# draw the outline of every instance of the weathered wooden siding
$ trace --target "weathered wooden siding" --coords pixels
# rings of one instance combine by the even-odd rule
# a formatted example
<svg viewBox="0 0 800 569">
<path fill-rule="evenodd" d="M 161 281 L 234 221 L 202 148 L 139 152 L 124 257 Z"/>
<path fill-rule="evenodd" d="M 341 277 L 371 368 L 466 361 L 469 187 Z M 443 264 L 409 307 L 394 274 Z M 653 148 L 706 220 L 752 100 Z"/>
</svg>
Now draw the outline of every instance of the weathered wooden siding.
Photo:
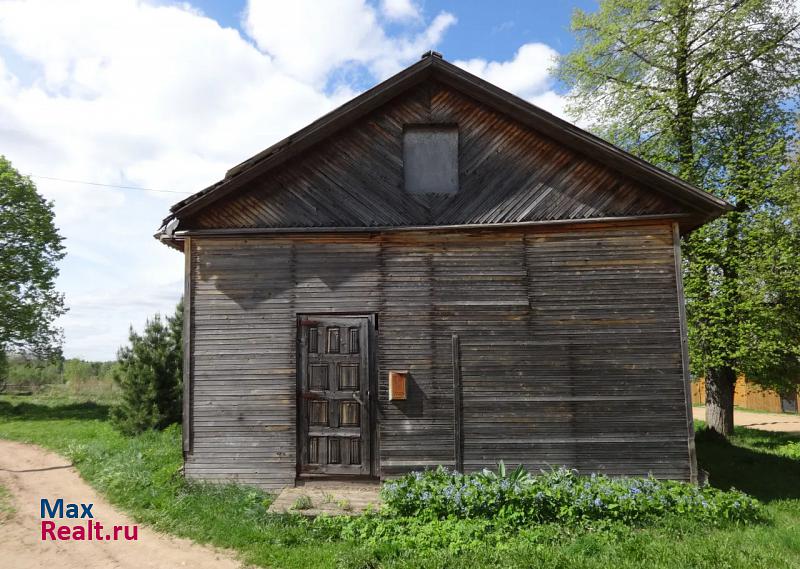
<svg viewBox="0 0 800 569">
<path fill-rule="evenodd" d="M 666 198 L 659 193 L 631 181 L 606 166 L 586 158 L 498 112 L 440 83 L 427 82 L 389 103 L 360 122 L 272 172 L 262 180 L 252 183 L 249 189 L 225 199 L 192 218 L 181 220 L 180 229 L 306 227 L 361 227 L 474 224 L 487 224 L 560 219 L 577 219 L 686 212 L 686 208 Z M 410 194 L 403 191 L 402 137 L 404 125 L 423 123 L 457 124 L 459 129 L 459 192 L 451 196 Z"/>
<path fill-rule="evenodd" d="M 379 426 L 381 474 L 386 476 L 434 464 L 454 465 L 452 333 L 460 335 L 463 390 L 464 466 L 469 470 L 492 466 L 499 459 L 536 468 L 563 463 L 584 470 L 689 478 L 689 461 L 671 225 L 638 223 L 505 231 L 479 231 L 426 234 L 417 232 L 355 236 L 260 237 L 251 239 L 193 238 L 193 453 L 187 458 L 187 475 L 204 478 L 230 478 L 272 487 L 292 483 L 295 476 L 295 317 L 300 312 L 378 313 Z M 388 402 L 387 374 L 390 369 L 410 369 L 409 400 Z"/>
</svg>

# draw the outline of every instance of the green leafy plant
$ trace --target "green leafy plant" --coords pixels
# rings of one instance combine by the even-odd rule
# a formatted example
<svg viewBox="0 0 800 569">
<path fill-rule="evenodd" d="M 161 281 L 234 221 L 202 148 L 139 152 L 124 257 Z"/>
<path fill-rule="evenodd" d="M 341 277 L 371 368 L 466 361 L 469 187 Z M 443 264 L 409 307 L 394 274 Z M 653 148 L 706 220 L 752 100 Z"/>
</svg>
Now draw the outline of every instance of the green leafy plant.
<svg viewBox="0 0 800 569">
<path fill-rule="evenodd" d="M 309 509 L 313 508 L 313 502 L 311 498 L 307 495 L 300 495 L 293 504 L 292 509 L 300 511 Z"/>
<path fill-rule="evenodd" d="M 737 490 L 724 491 L 673 481 L 662 481 L 651 478 L 612 478 L 602 475 L 580 476 L 573 470 L 559 468 L 533 476 L 520 467 L 508 474 L 504 465 L 500 465 L 497 473 L 488 472 L 466 475 L 440 467 L 435 470 L 412 473 L 384 485 L 381 492 L 386 514 L 425 519 L 446 519 L 451 518 L 496 520 L 515 526 L 555 522 L 572 524 L 593 521 L 621 522 L 629 525 L 645 524 L 670 515 L 678 515 L 711 524 L 723 522 L 744 523 L 762 519 L 762 508 L 756 500 Z"/>
</svg>

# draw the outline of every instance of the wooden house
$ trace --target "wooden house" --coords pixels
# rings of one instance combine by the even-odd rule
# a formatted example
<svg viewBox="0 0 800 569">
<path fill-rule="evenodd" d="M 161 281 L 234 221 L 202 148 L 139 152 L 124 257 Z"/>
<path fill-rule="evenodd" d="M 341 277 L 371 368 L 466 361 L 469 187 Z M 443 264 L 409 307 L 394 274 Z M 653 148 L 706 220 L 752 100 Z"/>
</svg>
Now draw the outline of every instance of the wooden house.
<svg viewBox="0 0 800 569">
<path fill-rule="evenodd" d="M 728 204 L 431 54 L 291 136 L 228 171 L 223 180 L 174 205 L 156 237 L 185 253 L 184 455 L 186 476 L 197 479 L 238 481 L 268 488 L 290 485 L 302 477 L 350 476 L 380 478 L 440 465 L 472 472 L 500 461 L 536 469 L 563 464 L 584 471 L 696 480 L 680 264 L 680 236 L 725 212 Z"/>
</svg>

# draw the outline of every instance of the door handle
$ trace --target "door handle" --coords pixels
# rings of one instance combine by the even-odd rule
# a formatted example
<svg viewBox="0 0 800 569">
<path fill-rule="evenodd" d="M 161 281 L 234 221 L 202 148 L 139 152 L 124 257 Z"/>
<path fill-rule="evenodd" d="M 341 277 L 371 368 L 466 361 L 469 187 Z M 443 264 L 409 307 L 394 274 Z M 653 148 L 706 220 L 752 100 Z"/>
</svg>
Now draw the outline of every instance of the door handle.
<svg viewBox="0 0 800 569">
<path fill-rule="evenodd" d="M 357 392 L 353 392 L 353 399 L 363 406 L 364 404 L 360 397 L 359 397 Z"/>
</svg>

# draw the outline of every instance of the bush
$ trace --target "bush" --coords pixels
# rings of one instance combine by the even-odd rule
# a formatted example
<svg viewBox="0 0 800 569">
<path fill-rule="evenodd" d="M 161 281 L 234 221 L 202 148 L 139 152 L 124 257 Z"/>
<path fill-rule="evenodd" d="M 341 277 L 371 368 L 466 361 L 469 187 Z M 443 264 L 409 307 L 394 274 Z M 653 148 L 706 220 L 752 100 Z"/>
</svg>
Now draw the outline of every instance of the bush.
<svg viewBox="0 0 800 569">
<path fill-rule="evenodd" d="M 533 476 L 520 467 L 507 474 L 501 462 L 499 471 L 465 475 L 442 468 L 409 474 L 384 485 L 381 492 L 384 502 L 382 510 L 355 517 L 319 517 L 307 523 L 313 538 L 326 541 L 345 540 L 359 546 L 347 562 L 360 566 L 380 565 L 379 560 L 407 558 L 411 554 L 426 558 L 440 554 L 456 555 L 527 548 L 554 547 L 590 533 L 598 536 L 594 541 L 613 541 L 629 537 L 647 525 L 669 527 L 734 525 L 765 520 L 764 508 L 754 499 L 739 491 L 726 491 L 671 481 L 660 481 L 650 478 L 611 478 L 599 475 L 579 476 L 575 471 L 561 468 Z"/>
<path fill-rule="evenodd" d="M 725 491 L 673 481 L 661 481 L 651 478 L 611 478 L 601 475 L 579 476 L 575 471 L 561 468 L 533 476 L 520 468 L 507 475 L 502 464 L 499 473 L 485 472 L 466 475 L 440 467 L 435 470 L 411 473 L 384 485 L 381 491 L 386 514 L 398 517 L 412 517 L 430 520 L 451 518 L 496 520 L 514 526 L 548 523 L 574 524 L 590 521 L 620 522 L 631 525 L 648 523 L 667 516 L 676 515 L 713 525 L 721 523 L 744 523 L 762 519 L 762 508 L 758 501 L 737 490 Z"/>
</svg>

